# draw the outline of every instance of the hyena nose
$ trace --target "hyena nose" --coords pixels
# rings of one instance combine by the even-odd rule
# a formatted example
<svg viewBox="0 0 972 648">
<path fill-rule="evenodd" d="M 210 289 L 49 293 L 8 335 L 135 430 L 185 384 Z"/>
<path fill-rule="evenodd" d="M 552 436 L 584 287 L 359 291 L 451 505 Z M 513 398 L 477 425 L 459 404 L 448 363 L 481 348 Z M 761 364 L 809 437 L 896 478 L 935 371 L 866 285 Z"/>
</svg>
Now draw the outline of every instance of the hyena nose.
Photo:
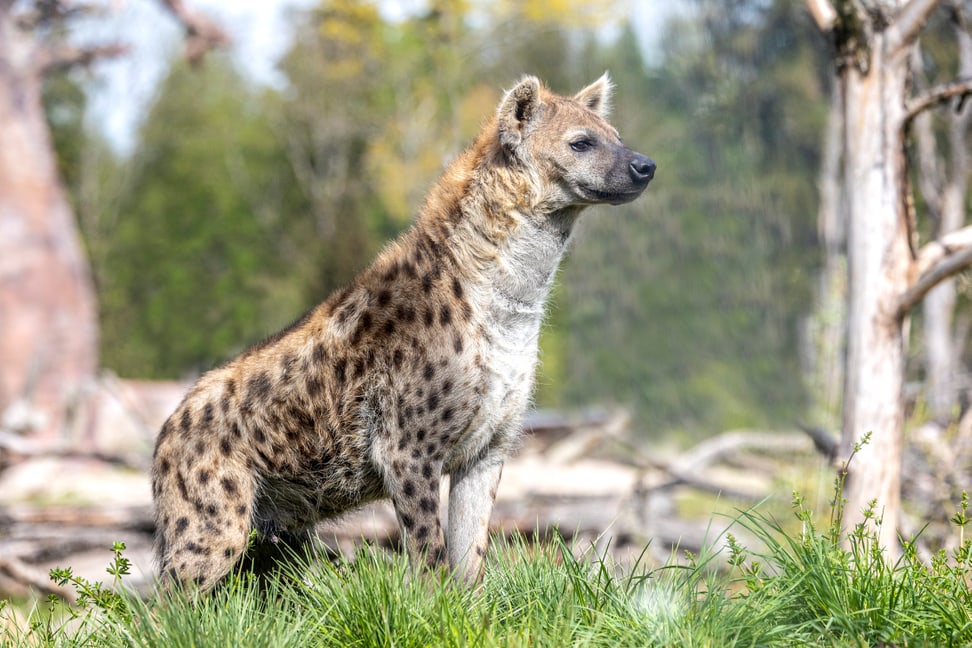
<svg viewBox="0 0 972 648">
<path fill-rule="evenodd" d="M 633 180 L 639 184 L 647 184 L 653 178 L 656 168 L 655 162 L 649 158 L 637 153 L 629 164 L 629 172 Z"/>
</svg>

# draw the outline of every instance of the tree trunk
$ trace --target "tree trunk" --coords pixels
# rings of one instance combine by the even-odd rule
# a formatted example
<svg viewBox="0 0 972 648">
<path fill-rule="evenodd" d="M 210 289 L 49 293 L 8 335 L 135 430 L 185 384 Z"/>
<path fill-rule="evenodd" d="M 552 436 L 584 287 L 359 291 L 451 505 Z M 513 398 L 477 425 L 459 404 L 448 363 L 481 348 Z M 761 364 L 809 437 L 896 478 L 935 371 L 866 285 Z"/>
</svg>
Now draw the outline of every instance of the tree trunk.
<svg viewBox="0 0 972 648">
<path fill-rule="evenodd" d="M 848 223 L 848 331 L 842 438 L 842 451 L 846 458 L 867 432 L 873 433 L 870 442 L 863 446 L 849 466 L 844 494 L 847 501 L 845 520 L 850 527 L 863 520 L 862 512 L 873 499 L 877 501 L 876 515 L 884 520 L 878 532 L 881 545 L 896 552 L 896 532 L 900 509 L 900 478 L 904 419 L 903 388 L 906 318 L 899 313 L 899 295 L 908 288 L 911 262 L 911 231 L 903 193 L 906 186 L 904 148 L 905 105 L 908 62 L 904 51 L 887 47 L 885 32 L 872 33 L 864 65 L 845 65 L 840 72 L 844 95 L 844 178 Z"/>
<path fill-rule="evenodd" d="M 72 212 L 60 183 L 41 101 L 41 71 L 33 43 L 16 27 L 7 2 L 0 11 L 0 359 L 0 414 L 9 425 L 31 427 L 41 438 L 50 439 L 60 431 L 66 406 L 78 395 L 78 390 L 95 372 L 97 357 L 97 317 L 93 287 Z M 16 412 L 32 414 L 27 419 Z"/>
</svg>

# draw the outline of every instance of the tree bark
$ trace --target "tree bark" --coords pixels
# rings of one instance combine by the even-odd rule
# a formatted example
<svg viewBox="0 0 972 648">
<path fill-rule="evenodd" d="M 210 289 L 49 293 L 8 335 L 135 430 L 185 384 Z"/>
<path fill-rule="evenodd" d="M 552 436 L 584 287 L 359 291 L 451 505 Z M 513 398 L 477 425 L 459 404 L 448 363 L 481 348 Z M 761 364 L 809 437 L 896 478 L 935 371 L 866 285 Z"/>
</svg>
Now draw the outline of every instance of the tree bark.
<svg viewBox="0 0 972 648">
<path fill-rule="evenodd" d="M 37 440 L 51 442 L 58 435 L 70 406 L 80 400 L 86 383 L 93 379 L 97 365 L 98 343 L 97 308 L 93 283 L 75 219 L 61 183 L 41 98 L 43 75 L 55 69 L 90 64 L 98 59 L 122 54 L 126 48 L 117 44 L 77 46 L 58 40 L 50 34 L 59 33 L 76 12 L 68 3 L 17 3 L 0 0 L 0 360 L 0 426 L 31 433 Z M 203 15 L 191 10 L 180 0 L 161 0 L 187 31 L 187 54 L 196 61 L 209 49 L 229 42 L 227 36 Z"/>
<path fill-rule="evenodd" d="M 905 99 L 907 95 L 908 61 L 905 50 L 889 48 L 888 33 L 874 32 L 869 39 L 865 65 L 845 65 L 840 74 L 845 101 L 844 176 L 848 222 L 848 335 L 841 451 L 846 458 L 867 433 L 873 433 L 869 443 L 861 447 L 848 471 L 844 494 L 848 502 L 844 520 L 851 526 L 864 521 L 863 512 L 872 500 L 877 500 L 876 514 L 884 520 L 877 530 L 881 545 L 894 551 L 900 506 L 900 481 L 904 417 L 903 388 L 906 316 L 898 311 L 899 294 L 909 284 L 912 230 L 904 192 L 907 183 L 904 150 Z"/>
<path fill-rule="evenodd" d="M 937 0 L 879 0 L 867 3 L 844 0 L 833 4 L 837 16 L 829 33 L 836 47 L 835 62 L 844 100 L 843 188 L 848 228 L 848 330 L 841 451 L 845 461 L 853 455 L 845 477 L 845 530 L 862 523 L 869 526 L 892 557 L 900 551 L 897 536 L 901 506 L 901 474 L 904 439 L 904 409 L 903 386 L 909 312 L 938 284 L 972 264 L 972 226 L 943 234 L 919 250 L 905 157 L 906 126 L 926 109 L 972 92 L 972 82 L 966 79 L 940 86 L 914 98 L 909 95 L 909 54 Z M 869 443 L 861 443 L 866 434 L 871 434 Z M 875 527 L 870 517 L 883 522 Z M 826 30 L 827 22 L 817 21 Z"/>
<path fill-rule="evenodd" d="M 59 432 L 66 407 L 96 370 L 98 343 L 96 306 L 92 282 L 70 206 L 61 187 L 41 101 L 41 78 L 37 51 L 32 39 L 18 29 L 8 4 L 0 10 L 0 333 L 0 418 L 6 414 L 8 424 L 31 424 L 39 438 L 51 439 Z M 40 415 L 12 422 L 16 410 Z"/>
</svg>

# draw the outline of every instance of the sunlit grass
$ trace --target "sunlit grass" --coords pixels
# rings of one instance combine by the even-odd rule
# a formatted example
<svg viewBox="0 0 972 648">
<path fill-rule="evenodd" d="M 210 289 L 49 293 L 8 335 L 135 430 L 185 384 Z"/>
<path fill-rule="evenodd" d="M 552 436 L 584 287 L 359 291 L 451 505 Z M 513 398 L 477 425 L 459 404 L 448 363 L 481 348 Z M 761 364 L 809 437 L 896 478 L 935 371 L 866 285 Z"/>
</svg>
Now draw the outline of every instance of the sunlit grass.
<svg viewBox="0 0 972 648">
<path fill-rule="evenodd" d="M 18 646 L 551 646 L 779 646 L 972 645 L 972 544 L 966 537 L 968 500 L 964 498 L 952 520 L 961 545 L 953 554 L 939 553 L 930 564 L 920 560 L 909 542 L 898 562 L 890 562 L 876 544 L 876 533 L 861 525 L 844 535 L 838 530 L 843 507 L 838 481 L 834 507 L 821 517 L 796 493 L 783 522 L 760 507 L 734 512 L 732 528 L 712 546 L 727 546 L 726 551 L 676 555 L 665 567 L 622 569 L 606 558 L 562 539 L 542 544 L 518 536 L 494 542 L 481 585 L 472 589 L 457 585 L 444 573 L 412 573 L 403 556 L 364 546 L 353 561 L 337 563 L 297 560 L 270 579 L 260 580 L 247 574 L 236 575 L 211 594 L 160 593 L 147 602 L 129 594 L 114 595 L 63 570 L 53 575 L 82 594 L 79 605 L 69 607 L 55 599 L 34 609 L 25 624 L 0 623 L 0 644 Z M 109 572 L 124 583 L 125 560 L 118 545 Z M 759 539 L 759 548 L 744 547 L 732 532 Z"/>
</svg>

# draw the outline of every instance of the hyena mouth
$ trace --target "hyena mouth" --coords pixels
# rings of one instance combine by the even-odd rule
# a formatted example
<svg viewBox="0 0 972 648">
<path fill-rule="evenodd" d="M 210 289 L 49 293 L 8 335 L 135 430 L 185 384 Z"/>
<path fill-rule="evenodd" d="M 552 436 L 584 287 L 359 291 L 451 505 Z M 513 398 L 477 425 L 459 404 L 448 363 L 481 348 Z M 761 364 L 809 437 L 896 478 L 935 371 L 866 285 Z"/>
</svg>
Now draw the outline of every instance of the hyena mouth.
<svg viewBox="0 0 972 648">
<path fill-rule="evenodd" d="M 624 192 L 613 192 L 597 190 L 587 187 L 580 187 L 581 191 L 586 199 L 596 203 L 605 203 L 613 205 L 625 204 L 634 200 L 642 194 L 647 185 L 630 191 Z"/>
</svg>

